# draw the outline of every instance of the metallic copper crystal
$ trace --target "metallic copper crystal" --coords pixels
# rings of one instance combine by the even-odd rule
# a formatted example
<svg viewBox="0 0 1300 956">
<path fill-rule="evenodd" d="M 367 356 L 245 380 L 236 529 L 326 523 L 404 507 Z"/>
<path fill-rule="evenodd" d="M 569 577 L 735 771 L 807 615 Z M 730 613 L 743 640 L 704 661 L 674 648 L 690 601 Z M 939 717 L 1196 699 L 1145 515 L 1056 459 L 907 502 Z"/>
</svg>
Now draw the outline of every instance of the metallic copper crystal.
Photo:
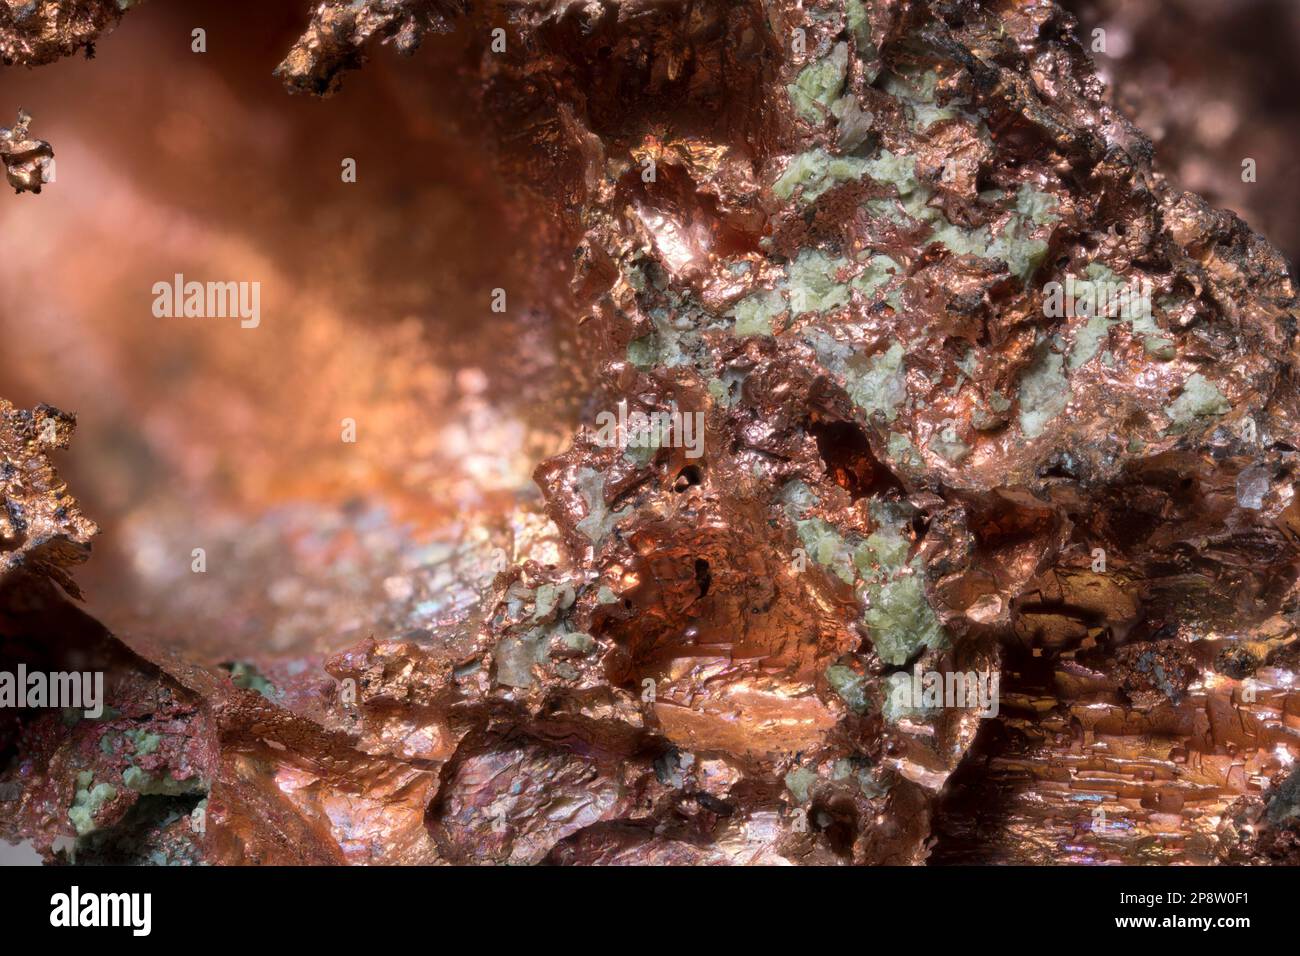
<svg viewBox="0 0 1300 956">
<path fill-rule="evenodd" d="M 31 117 L 20 109 L 16 126 L 0 129 L 0 161 L 4 166 L 6 179 L 16 192 L 29 191 L 39 193 L 42 185 L 51 178 L 53 151 L 49 143 L 31 138 L 28 131 Z"/>
<path fill-rule="evenodd" d="M 23 3 L 6 3 L 0 7 L 0 62 L 6 65 L 37 66 L 80 52 L 93 56 L 93 45 L 100 34 L 112 28 L 120 19 L 123 11 L 132 5 L 133 0 L 31 0 Z"/>
<path fill-rule="evenodd" d="M 250 331 L 160 334 L 136 312 L 43 358 L 3 356 L 3 371 L 31 390 L 55 374 L 98 382 L 113 430 L 78 477 L 113 507 L 79 608 L 68 572 L 95 532 L 51 471 L 46 448 L 66 445 L 71 415 L 1 405 L 0 654 L 29 666 L 105 668 L 112 710 L 99 719 L 5 712 L 0 828 L 53 860 L 248 863 L 641 863 L 1296 862 L 1299 733 L 1296 291 L 1285 259 L 1242 221 L 1168 179 L 1147 137 L 1113 106 L 1067 14 L 1051 2 L 420 3 L 320 2 L 277 72 L 291 90 L 340 96 L 380 71 L 395 109 L 444 160 L 390 158 L 403 185 L 339 263 L 213 240 L 190 260 L 293 277 L 322 291 L 283 297 L 290 318 Z M 1149 310 L 1046 309 L 1051 283 L 1069 280 L 1145 288 Z M 117 201 L 139 221 L 138 250 L 168 276 L 177 262 L 156 203 L 124 191 Z M 379 59 L 352 76 L 373 40 L 414 51 L 445 103 Z M 985 710 L 905 693 L 961 676 L 995 681 Z M 608 420 L 661 413 L 672 426 L 644 447 L 609 441 Z M 250 180 L 297 175 L 269 146 L 242 159 Z M 346 280 L 358 263 L 394 270 L 413 292 Z M 90 37 L 73 17 L 42 48 L 67 53 Z M 337 421 L 351 412 L 369 439 L 338 450 Z M 0 21 L 0 48 L 30 44 L 32 27 Z M 514 256 L 493 257 L 496 221 L 518 238 Z M 179 118 L 164 141 L 186 162 L 187 125 Z M 437 322 L 379 316 L 420 314 L 437 297 L 447 306 Z M 510 293 L 506 315 L 484 318 L 493 288 Z M 114 43 L 162 7 L 133 11 Z M 453 195 L 483 211 L 459 217 Z"/>
</svg>

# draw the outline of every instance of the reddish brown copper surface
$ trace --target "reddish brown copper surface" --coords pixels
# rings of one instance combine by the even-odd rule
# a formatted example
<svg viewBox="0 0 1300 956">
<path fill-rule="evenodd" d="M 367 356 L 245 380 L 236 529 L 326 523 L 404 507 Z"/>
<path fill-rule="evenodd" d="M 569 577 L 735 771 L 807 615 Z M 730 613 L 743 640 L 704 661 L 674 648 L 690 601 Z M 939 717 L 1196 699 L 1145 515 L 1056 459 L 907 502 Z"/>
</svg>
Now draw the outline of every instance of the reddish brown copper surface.
<svg viewBox="0 0 1300 956">
<path fill-rule="evenodd" d="M 56 711 L 6 718 L 1 780 L 22 794 L 0 805 L 0 826 L 53 857 L 191 862 L 587 863 L 1294 862 L 1297 603 L 1295 289 L 1284 258 L 1243 222 L 1166 179 L 1147 139 L 1107 98 L 1068 15 L 1049 2 L 429 4 L 320 3 L 277 72 L 292 90 L 335 94 L 324 113 L 267 104 L 229 60 L 219 89 L 186 50 L 173 53 L 174 89 L 144 81 L 132 136 L 69 185 L 85 206 L 45 206 L 55 189 L 0 212 L 8 226 L 53 241 L 93 208 L 91 240 L 59 252 L 89 278 L 54 289 L 33 279 L 55 263 L 35 241 L 0 266 L 28 313 L 5 312 L 0 338 L 29 343 L 67 312 L 69 335 L 0 363 L 23 397 L 64 380 L 82 415 L 76 484 L 108 514 L 84 583 L 86 613 L 60 595 L 71 554 L 95 529 L 67 508 L 31 431 L 56 412 L 6 413 L 3 452 L 41 480 L 3 486 L 6 499 L 42 516 L 34 531 L 3 533 L 0 633 L 7 661 L 107 668 L 114 714 L 67 724 Z M 177 271 L 262 279 L 268 309 L 258 328 L 150 316 L 144 289 Z M 1051 312 L 1050 282 L 1136 282 L 1151 306 L 1142 316 Z M 920 698 L 922 675 L 988 677 L 989 707 Z M 655 448 L 611 445 L 606 422 L 637 414 L 674 416 Z M 151 44 L 176 26 L 159 2 L 131 14 L 112 42 Z M 231 140 L 180 103 L 197 96 L 201 107 L 266 136 Z M 92 119 L 44 134 L 79 156 L 79 137 L 112 140 Z M 420 57 L 348 73 L 379 40 L 411 53 Z M 159 150 L 170 158 L 147 183 L 121 174 Z M 210 21 L 213 36 L 258 22 L 230 10 Z M 338 190 L 338 158 L 360 154 L 358 182 Z"/>
</svg>

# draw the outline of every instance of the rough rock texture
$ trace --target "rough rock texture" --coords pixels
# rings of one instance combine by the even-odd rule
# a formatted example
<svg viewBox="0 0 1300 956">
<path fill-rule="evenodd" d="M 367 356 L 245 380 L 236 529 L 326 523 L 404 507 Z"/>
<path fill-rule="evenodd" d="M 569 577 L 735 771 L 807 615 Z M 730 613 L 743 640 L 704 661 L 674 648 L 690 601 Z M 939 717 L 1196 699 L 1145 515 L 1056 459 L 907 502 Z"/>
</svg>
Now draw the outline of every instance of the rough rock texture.
<svg viewBox="0 0 1300 956">
<path fill-rule="evenodd" d="M 1096 28 L 1104 30 L 1106 52 L 1093 55 L 1098 71 L 1119 108 L 1154 141 L 1160 167 L 1184 189 L 1197 193 L 1214 205 L 1233 209 L 1295 262 L 1300 255 L 1300 222 L 1292 213 L 1300 202 L 1300 176 L 1296 176 L 1300 142 L 1300 106 L 1287 92 L 1300 82 L 1300 64 L 1293 52 L 1300 39 L 1300 6 L 1277 0 L 1070 0 L 1065 5 L 1079 16 L 1081 41 L 1091 51 Z M 1255 174 L 1243 178 L 1243 160 L 1254 159 Z"/>
<path fill-rule="evenodd" d="M 499 169 L 539 204 L 542 240 L 573 266 L 567 288 L 587 368 L 598 373 L 570 448 L 536 468 L 552 533 L 521 537 L 480 598 L 425 639 L 384 632 L 311 668 L 241 660 L 216 673 L 155 644 L 111 637 L 30 578 L 7 586 L 0 635 L 50 655 L 80 639 L 115 658 L 114 717 L 64 727 L 53 713 L 26 719 L 10 733 L 22 798 L 0 823 L 52 853 L 61 835 L 83 856 L 231 862 L 796 863 L 1296 861 L 1297 690 L 1296 291 L 1284 259 L 1241 221 L 1170 184 L 1153 164 L 1151 143 L 1108 104 L 1067 14 L 1048 2 L 499 3 L 461 10 L 390 1 L 324 4 L 280 71 L 293 88 L 329 93 L 372 35 L 411 49 L 425 30 L 454 30 L 470 54 L 481 115 L 498 130 Z M 997 678 L 996 708 L 905 692 L 926 679 Z M 668 423 L 645 443 L 611 432 L 607 422 L 642 414 Z M 1131 282 L 1143 297 L 1102 309 L 1095 297 Z M 1094 299 L 1054 308 L 1051 282 Z"/>
<path fill-rule="evenodd" d="M 403 0 L 363 0 L 355 3 L 320 2 L 313 10 L 310 26 L 276 70 L 290 91 L 328 96 L 338 89 L 343 71 L 360 67 L 365 61 L 364 47 L 377 37 L 384 43 L 391 43 L 401 54 L 414 54 L 426 32 L 447 33 L 453 28 L 454 17 L 465 10 L 466 0 L 432 0 L 420 4 Z"/>
<path fill-rule="evenodd" d="M 75 417 L 45 404 L 31 411 L 17 409 L 10 403 L 0 398 L 0 499 L 5 503 L 0 518 L 0 581 L 20 571 L 51 578 L 71 593 L 78 594 L 68 570 L 89 556 L 91 539 L 98 532 L 95 524 L 83 515 L 54 468 L 49 456 L 56 449 L 66 448 L 75 427 Z"/>
<path fill-rule="evenodd" d="M 123 11 L 133 5 L 133 0 L 30 0 L 26 2 L 8 0 L 0 6 L 0 62 L 6 65 L 37 66 L 83 51 L 93 57 L 93 45 L 102 33 L 112 29 L 121 19 Z"/>
</svg>

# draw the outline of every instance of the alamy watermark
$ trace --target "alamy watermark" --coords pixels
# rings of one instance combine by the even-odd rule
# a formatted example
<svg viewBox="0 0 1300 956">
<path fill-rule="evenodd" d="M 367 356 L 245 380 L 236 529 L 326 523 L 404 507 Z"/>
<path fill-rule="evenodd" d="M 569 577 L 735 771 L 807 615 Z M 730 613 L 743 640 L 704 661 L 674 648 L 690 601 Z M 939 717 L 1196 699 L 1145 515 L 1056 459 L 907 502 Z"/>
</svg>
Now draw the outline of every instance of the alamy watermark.
<svg viewBox="0 0 1300 956">
<path fill-rule="evenodd" d="M 147 892 L 114 893 L 104 892 L 83 892 L 74 884 L 67 893 L 57 893 L 50 897 L 51 912 L 49 918 L 50 926 L 58 928 L 98 927 L 122 927 L 131 929 L 133 937 L 149 936 L 151 930 L 151 914 L 152 894 Z"/>
<path fill-rule="evenodd" d="M 104 706 L 103 686 L 104 676 L 102 672 L 58 672 L 28 671 L 25 665 L 19 664 L 16 672 L 0 671 L 0 708 L 52 708 L 82 710 L 85 718 L 96 719 L 103 714 Z"/>
<path fill-rule="evenodd" d="M 1068 274 L 1064 283 L 1053 281 L 1044 285 L 1043 314 L 1048 318 L 1102 316 L 1114 318 L 1151 318 L 1153 285 L 1149 279 L 1134 276 L 1128 281 L 1101 279 L 1078 279 Z"/>
<path fill-rule="evenodd" d="M 999 711 L 1000 672 L 994 670 L 941 672 L 937 671 L 922 671 L 918 667 L 913 669 L 910 679 L 901 674 L 892 683 L 890 694 L 890 705 L 896 714 L 917 710 L 936 710 L 942 708 L 976 709 L 981 717 L 996 717 Z"/>
<path fill-rule="evenodd" d="M 197 282 L 185 280 L 183 274 L 176 273 L 172 282 L 160 281 L 153 284 L 152 291 L 155 297 L 152 310 L 156 318 L 186 317 L 215 318 L 238 317 L 242 328 L 256 328 L 260 323 L 260 281 Z"/>
<path fill-rule="evenodd" d="M 618 402 L 617 412 L 603 411 L 597 415 L 595 441 L 599 446 L 640 449 L 651 449 L 663 447 L 679 447 L 685 449 L 686 458 L 699 458 L 703 453 L 704 429 L 704 415 L 702 411 L 680 412 L 674 402 L 669 411 L 657 411 L 649 413 L 629 410 L 626 400 Z"/>
</svg>

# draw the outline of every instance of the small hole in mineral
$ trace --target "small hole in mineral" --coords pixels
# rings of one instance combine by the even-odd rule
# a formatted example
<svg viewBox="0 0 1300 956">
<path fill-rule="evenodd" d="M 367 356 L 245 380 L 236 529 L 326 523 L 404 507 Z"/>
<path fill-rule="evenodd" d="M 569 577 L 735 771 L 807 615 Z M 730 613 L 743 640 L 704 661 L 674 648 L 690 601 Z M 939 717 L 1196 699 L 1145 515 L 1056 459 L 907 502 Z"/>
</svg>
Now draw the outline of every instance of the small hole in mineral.
<svg viewBox="0 0 1300 956">
<path fill-rule="evenodd" d="M 708 561 L 704 559 L 696 559 L 694 565 L 695 576 L 699 590 L 699 597 L 703 598 L 707 596 L 711 583 L 711 575 Z"/>
<path fill-rule="evenodd" d="M 869 441 L 861 427 L 854 422 L 836 421 L 821 421 L 810 424 L 809 429 L 816 439 L 820 456 L 832 481 L 848 491 L 854 500 L 869 495 L 877 495 L 901 487 L 896 477 L 872 453 Z"/>
<path fill-rule="evenodd" d="M 858 814 L 851 802 L 842 800 L 833 800 L 823 804 L 815 804 L 810 815 L 814 828 L 823 834 L 835 854 L 844 858 L 851 856 L 858 829 Z"/>
<path fill-rule="evenodd" d="M 703 478 L 702 470 L 697 465 L 687 465 L 680 470 L 675 480 L 673 488 L 675 492 L 682 493 L 692 486 L 701 485 Z"/>
</svg>

